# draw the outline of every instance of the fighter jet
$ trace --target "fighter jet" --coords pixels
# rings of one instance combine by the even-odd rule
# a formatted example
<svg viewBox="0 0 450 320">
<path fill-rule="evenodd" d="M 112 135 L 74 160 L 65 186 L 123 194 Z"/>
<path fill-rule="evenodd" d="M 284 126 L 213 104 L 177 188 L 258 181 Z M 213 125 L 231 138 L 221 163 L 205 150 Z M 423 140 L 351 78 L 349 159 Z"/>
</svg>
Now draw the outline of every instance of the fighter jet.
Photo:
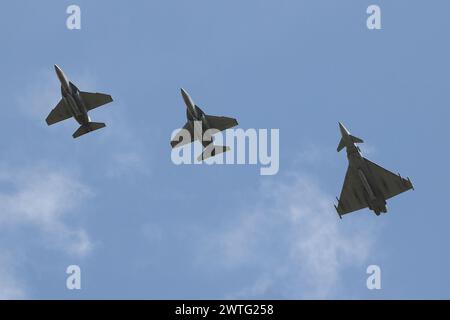
<svg viewBox="0 0 450 320">
<path fill-rule="evenodd" d="M 337 150 L 339 152 L 346 147 L 349 164 L 341 194 L 336 207 L 339 216 L 342 220 L 342 215 L 368 207 L 371 210 L 378 216 L 382 213 L 387 213 L 386 200 L 391 198 L 399 194 L 414 188 L 409 178 L 405 179 L 383 168 L 363 157 L 359 148 L 356 144 L 363 143 L 363 140 L 354 136 L 339 122 L 339 125 L 342 137 Z"/>
<path fill-rule="evenodd" d="M 209 129 L 213 129 L 217 131 L 223 131 L 239 124 L 236 119 L 226 117 L 206 115 L 193 101 L 189 94 L 181 87 L 181 94 L 186 105 L 187 109 L 187 122 L 183 127 L 190 135 L 190 139 L 183 139 L 182 131 L 178 132 L 171 142 L 172 149 L 195 141 L 196 140 L 200 141 L 205 149 L 204 150 L 197 160 L 201 161 L 219 154 L 230 150 L 230 148 L 225 146 L 220 146 L 214 145 L 212 136 L 205 134 Z"/>
<path fill-rule="evenodd" d="M 55 70 L 61 85 L 61 90 L 62 98 L 54 109 L 50 113 L 46 119 L 46 121 L 49 126 L 59 122 L 73 117 L 81 125 L 73 135 L 73 138 L 77 138 L 92 131 L 100 129 L 106 126 L 104 123 L 91 122 L 88 111 L 111 102 L 113 101 L 110 95 L 99 93 L 93 93 L 80 91 L 72 82 L 70 82 L 61 69 L 56 65 L 54 65 Z"/>
</svg>

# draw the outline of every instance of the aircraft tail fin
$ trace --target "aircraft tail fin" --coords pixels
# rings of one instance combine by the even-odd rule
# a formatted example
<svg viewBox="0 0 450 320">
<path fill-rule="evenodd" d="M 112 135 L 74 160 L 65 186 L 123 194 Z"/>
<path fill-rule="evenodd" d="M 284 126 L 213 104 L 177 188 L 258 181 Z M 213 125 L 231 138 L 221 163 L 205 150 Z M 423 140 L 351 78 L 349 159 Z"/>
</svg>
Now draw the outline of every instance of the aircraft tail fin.
<svg viewBox="0 0 450 320">
<path fill-rule="evenodd" d="M 230 150 L 230 147 L 226 146 L 221 146 L 215 145 L 211 143 L 211 144 L 206 147 L 202 153 L 197 159 L 197 161 L 202 161 L 215 156 L 219 154 L 224 153 Z"/>
<path fill-rule="evenodd" d="M 106 127 L 106 123 L 90 122 L 86 125 L 80 126 L 77 130 L 73 135 L 73 138 L 77 138 L 90 132 Z"/>
<path fill-rule="evenodd" d="M 357 143 L 361 143 L 365 142 L 361 139 L 352 135 L 349 136 L 352 142 L 356 144 Z M 337 151 L 340 152 L 343 148 L 347 147 L 346 146 L 345 142 L 343 138 L 342 137 L 338 146 Z"/>
</svg>

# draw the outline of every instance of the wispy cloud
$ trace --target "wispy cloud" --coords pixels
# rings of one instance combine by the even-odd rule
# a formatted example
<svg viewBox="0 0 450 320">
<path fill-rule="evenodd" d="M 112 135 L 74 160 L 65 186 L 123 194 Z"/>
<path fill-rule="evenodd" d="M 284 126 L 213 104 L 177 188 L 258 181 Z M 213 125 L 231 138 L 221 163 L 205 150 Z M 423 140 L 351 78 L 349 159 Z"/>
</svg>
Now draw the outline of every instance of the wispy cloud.
<svg viewBox="0 0 450 320">
<path fill-rule="evenodd" d="M 122 179 L 131 175 L 135 174 L 149 176 L 151 172 L 148 159 L 144 156 L 143 152 L 134 151 L 126 150 L 121 151 L 117 151 L 117 153 L 112 154 L 110 161 L 106 167 L 106 171 L 107 177 L 111 178 Z"/>
<path fill-rule="evenodd" d="M 371 250 L 373 237 L 368 229 L 358 230 L 350 227 L 348 221 L 344 223 L 338 219 L 332 204 L 333 198 L 323 192 L 312 178 L 301 175 L 286 180 L 265 184 L 258 193 L 263 196 L 253 205 L 241 210 L 234 222 L 216 231 L 216 235 L 212 237 L 210 257 L 214 254 L 214 259 L 227 270 L 248 269 L 253 270 L 251 283 L 245 285 L 229 294 L 230 298 L 325 298 L 335 297 L 341 285 L 341 273 L 348 267 L 362 267 Z"/>
<path fill-rule="evenodd" d="M 27 168 L 16 168 L 5 166 L 0 166 L 0 233 L 7 234 L 4 238 L 0 247 L 0 299 L 22 299 L 27 298 L 27 291 L 15 271 L 19 258 L 19 252 L 22 252 L 25 240 L 17 244 L 14 240 L 14 234 L 24 230 L 33 230 L 34 241 L 41 242 L 44 247 L 55 250 L 59 250 L 74 257 L 83 257 L 91 251 L 92 245 L 87 232 L 82 226 L 76 227 L 68 221 L 71 214 L 75 214 L 79 205 L 92 195 L 91 190 L 73 175 L 65 171 L 38 165 Z"/>
<path fill-rule="evenodd" d="M 363 154 L 368 155 L 373 155 L 377 153 L 377 148 L 374 146 L 370 144 L 364 143 L 365 144 L 360 144 L 358 145 L 360 148 Z"/>
<path fill-rule="evenodd" d="M 75 210 L 78 205 L 91 195 L 91 191 L 75 177 L 63 171 L 51 169 L 40 166 L 27 169 L 0 168 L 0 183 L 6 191 L 0 191 L 0 228 L 9 227 L 18 227 L 26 225 L 35 227 L 50 246 L 62 249 L 76 255 L 85 255 L 92 248 L 86 231 L 81 228 L 77 229 L 65 222 L 66 217 Z"/>
<path fill-rule="evenodd" d="M 14 270 L 14 266 L 11 261 L 9 255 L 6 250 L 1 250 L 0 253 L 0 300 L 7 300 L 22 299 L 26 298 L 26 292 L 24 285 L 18 278 Z"/>
</svg>

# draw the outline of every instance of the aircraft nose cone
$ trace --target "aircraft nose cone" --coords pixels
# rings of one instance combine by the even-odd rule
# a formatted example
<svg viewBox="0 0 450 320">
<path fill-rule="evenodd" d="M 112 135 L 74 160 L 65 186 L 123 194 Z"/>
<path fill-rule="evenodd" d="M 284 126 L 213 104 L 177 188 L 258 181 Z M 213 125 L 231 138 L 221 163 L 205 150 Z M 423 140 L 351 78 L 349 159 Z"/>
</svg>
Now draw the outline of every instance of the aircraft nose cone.
<svg viewBox="0 0 450 320">
<path fill-rule="evenodd" d="M 56 65 L 54 65 L 55 71 L 59 79 L 62 80 L 64 77 L 64 75 L 61 69 L 58 65 L 54 64 Z"/>
<path fill-rule="evenodd" d="M 60 82 L 62 87 L 66 89 L 66 91 L 71 92 L 71 90 L 69 82 L 67 78 L 59 66 L 55 64 L 54 67 L 58 78 Z"/>
<path fill-rule="evenodd" d="M 180 88 L 182 96 L 185 101 L 191 101 L 190 95 L 188 93 L 185 89 L 181 88 L 181 90 Z"/>
</svg>

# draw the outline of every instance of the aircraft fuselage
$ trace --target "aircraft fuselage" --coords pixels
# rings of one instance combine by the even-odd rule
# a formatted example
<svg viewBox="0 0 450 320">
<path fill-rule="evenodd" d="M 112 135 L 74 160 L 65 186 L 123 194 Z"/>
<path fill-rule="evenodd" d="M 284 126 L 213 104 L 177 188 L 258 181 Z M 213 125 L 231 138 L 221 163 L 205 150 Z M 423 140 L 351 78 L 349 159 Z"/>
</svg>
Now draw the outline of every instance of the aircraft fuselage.
<svg viewBox="0 0 450 320">
<path fill-rule="evenodd" d="M 183 89 L 181 89 L 182 96 L 187 108 L 187 119 L 192 125 L 194 129 L 194 133 L 198 140 L 202 142 L 204 132 L 211 128 L 208 122 L 204 112 L 197 106 L 196 106 L 194 102 L 188 93 Z M 200 126 L 194 124 L 200 122 L 201 122 L 201 126 Z"/>
<path fill-rule="evenodd" d="M 73 116 L 77 122 L 81 125 L 87 125 L 90 121 L 87 110 L 86 106 L 81 97 L 79 89 L 72 83 L 68 79 L 60 68 L 55 64 L 55 70 L 59 80 L 61 84 L 61 92 L 62 98 L 65 102 L 69 108 Z"/>
<path fill-rule="evenodd" d="M 365 159 L 363 158 L 359 149 L 356 145 L 352 143 L 352 145 L 347 147 L 347 155 L 349 162 L 349 166 L 353 168 L 358 174 L 358 178 L 359 178 L 364 188 L 366 199 L 370 209 L 374 211 L 376 215 L 380 215 L 380 213 L 387 213 L 386 201 L 383 196 L 373 176 Z"/>
</svg>

